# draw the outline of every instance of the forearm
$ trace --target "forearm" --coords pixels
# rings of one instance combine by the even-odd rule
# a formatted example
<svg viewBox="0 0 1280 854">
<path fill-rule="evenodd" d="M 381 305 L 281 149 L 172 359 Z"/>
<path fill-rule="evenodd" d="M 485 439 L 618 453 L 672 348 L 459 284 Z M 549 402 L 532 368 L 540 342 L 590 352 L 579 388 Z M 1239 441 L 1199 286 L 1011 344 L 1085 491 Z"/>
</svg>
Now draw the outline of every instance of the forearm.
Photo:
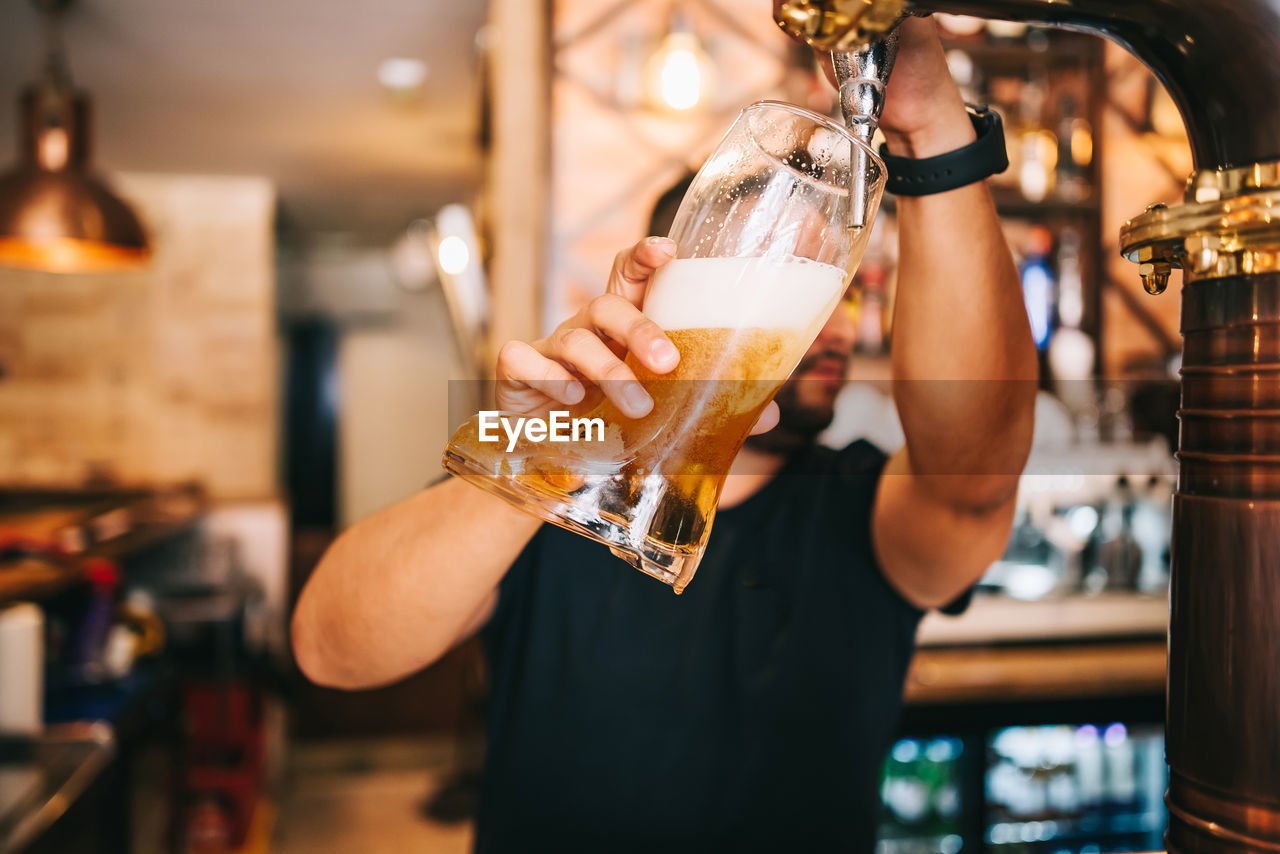
<svg viewBox="0 0 1280 854">
<path fill-rule="evenodd" d="M 912 470 L 935 497 L 961 511 L 983 512 L 1003 506 L 1013 495 L 1030 447 L 1038 365 L 1016 272 L 987 184 L 977 183 L 945 193 L 898 200 L 900 255 L 899 284 L 895 306 L 892 360 L 895 392 Z M 924 158 L 959 147 L 974 139 L 973 130 L 962 110 L 950 112 L 913 139 L 889 139 L 893 152 Z"/>
<path fill-rule="evenodd" d="M 300 669 L 315 682 L 341 688 L 370 687 L 394 681 L 432 663 L 474 626 L 492 600 L 499 580 L 539 527 L 540 522 L 455 477 L 353 525 L 331 545 L 303 589 L 293 619 L 293 647 Z"/>
<path fill-rule="evenodd" d="M 336 540 L 319 563 L 299 598 L 293 622 L 294 653 L 303 672 L 315 682 L 345 688 L 370 687 L 396 680 L 427 665 L 485 622 L 495 603 L 497 584 L 542 523 L 456 477 L 356 524 Z M 656 324 L 642 316 L 639 308 L 652 273 L 675 256 L 675 244 L 666 238 L 648 238 L 617 254 L 605 294 L 593 300 L 546 338 L 530 343 L 510 341 L 500 349 L 496 371 L 496 408 L 531 415 L 581 402 L 584 382 L 611 381 L 601 388 L 620 409 L 638 418 L 647 413 L 621 394 L 633 371 L 601 341 L 602 336 L 643 357 L 645 368 L 659 374 L 673 369 L 680 355 Z"/>
</svg>

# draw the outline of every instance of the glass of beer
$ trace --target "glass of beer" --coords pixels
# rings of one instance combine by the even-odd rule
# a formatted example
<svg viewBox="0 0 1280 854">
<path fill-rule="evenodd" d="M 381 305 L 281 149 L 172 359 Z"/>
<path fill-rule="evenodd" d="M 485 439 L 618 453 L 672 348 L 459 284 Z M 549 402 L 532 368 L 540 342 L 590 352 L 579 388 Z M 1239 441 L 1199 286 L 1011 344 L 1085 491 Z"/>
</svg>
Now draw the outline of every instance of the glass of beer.
<svg viewBox="0 0 1280 854">
<path fill-rule="evenodd" d="M 656 376 L 628 354 L 626 361 L 655 402 L 649 415 L 633 419 L 623 414 L 594 386 L 578 405 L 549 413 L 539 430 L 519 429 L 521 415 L 484 411 L 461 426 L 445 450 L 443 467 L 542 519 L 603 543 L 617 556 L 681 592 L 693 576 L 707 544 L 725 475 L 757 419 L 808 349 L 841 298 L 863 252 L 884 185 L 886 168 L 875 152 L 841 126 L 820 115 L 789 104 L 767 101 L 747 106 L 697 174 L 678 211 L 669 236 L 677 243 L 677 257 L 654 273 L 641 310 L 661 327 L 681 354 L 677 368 Z M 849 227 L 849 213 L 855 198 L 867 213 L 864 227 Z"/>
</svg>

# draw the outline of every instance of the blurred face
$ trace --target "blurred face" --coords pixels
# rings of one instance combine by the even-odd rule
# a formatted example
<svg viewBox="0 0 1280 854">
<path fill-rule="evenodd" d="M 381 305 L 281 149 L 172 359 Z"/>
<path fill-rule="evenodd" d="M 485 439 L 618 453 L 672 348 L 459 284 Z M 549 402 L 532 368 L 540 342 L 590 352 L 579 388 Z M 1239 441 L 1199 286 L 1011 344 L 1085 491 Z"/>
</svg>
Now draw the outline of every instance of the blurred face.
<svg viewBox="0 0 1280 854">
<path fill-rule="evenodd" d="M 855 327 L 850 302 L 850 293 L 846 292 L 794 372 L 775 397 L 781 413 L 778 427 L 763 434 L 749 437 L 747 443 L 752 449 L 768 453 L 787 453 L 812 442 L 833 420 L 835 399 L 844 384 L 855 341 Z"/>
</svg>

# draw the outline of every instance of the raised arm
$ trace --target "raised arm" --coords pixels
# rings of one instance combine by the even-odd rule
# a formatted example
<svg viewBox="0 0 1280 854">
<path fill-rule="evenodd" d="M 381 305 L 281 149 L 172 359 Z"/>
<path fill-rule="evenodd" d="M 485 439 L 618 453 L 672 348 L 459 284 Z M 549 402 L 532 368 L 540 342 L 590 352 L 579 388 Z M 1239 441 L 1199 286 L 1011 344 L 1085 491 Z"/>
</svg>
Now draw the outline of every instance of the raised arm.
<svg viewBox="0 0 1280 854">
<path fill-rule="evenodd" d="M 906 597 L 924 608 L 945 604 L 971 585 L 1005 549 L 1013 516 L 1018 479 L 1030 449 L 1038 365 L 1017 275 L 987 184 L 981 182 L 940 194 L 897 198 L 900 262 L 892 354 L 895 397 L 907 445 L 891 458 L 879 490 L 872 523 L 877 552 L 888 578 Z M 888 86 L 882 125 L 892 154 L 923 159 L 972 143 L 976 136 L 948 70 L 933 21 L 909 17 L 901 26 L 900 53 Z"/>
</svg>

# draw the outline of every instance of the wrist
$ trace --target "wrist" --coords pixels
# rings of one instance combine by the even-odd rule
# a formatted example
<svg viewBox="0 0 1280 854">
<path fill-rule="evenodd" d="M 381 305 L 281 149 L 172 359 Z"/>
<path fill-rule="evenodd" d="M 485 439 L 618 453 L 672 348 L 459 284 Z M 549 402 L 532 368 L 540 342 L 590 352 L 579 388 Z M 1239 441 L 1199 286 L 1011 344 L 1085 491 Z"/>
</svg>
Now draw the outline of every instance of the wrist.
<svg viewBox="0 0 1280 854">
<path fill-rule="evenodd" d="M 947 153 L 973 143 L 978 137 L 964 105 L 957 102 L 954 109 L 950 108 L 934 113 L 926 124 L 907 132 L 882 127 L 888 151 L 895 156 L 916 159 L 923 159 Z"/>
<path fill-rule="evenodd" d="M 963 130 L 949 120 L 937 121 L 910 134 L 900 134 L 893 141 L 903 153 L 893 153 L 888 142 L 880 147 L 880 154 L 888 168 L 887 191 L 896 195 L 912 197 L 938 194 L 970 185 L 1006 170 L 1009 165 L 1000 116 L 983 106 L 965 109 L 968 128 Z"/>
</svg>

